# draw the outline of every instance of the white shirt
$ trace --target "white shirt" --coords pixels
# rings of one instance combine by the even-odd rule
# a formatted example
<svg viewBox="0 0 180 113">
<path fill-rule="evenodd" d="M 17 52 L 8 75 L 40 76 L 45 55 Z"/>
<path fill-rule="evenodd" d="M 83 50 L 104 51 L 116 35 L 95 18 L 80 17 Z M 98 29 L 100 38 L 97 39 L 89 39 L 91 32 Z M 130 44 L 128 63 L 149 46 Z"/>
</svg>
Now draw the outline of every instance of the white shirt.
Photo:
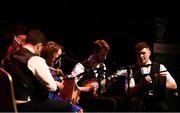
<svg viewBox="0 0 180 113">
<path fill-rule="evenodd" d="M 41 57 L 37 56 L 34 56 L 30 58 L 27 63 L 28 68 L 29 68 L 37 79 L 38 80 L 39 80 L 42 85 L 49 91 L 56 91 L 57 87 L 57 85 L 55 81 L 50 72 L 48 65 L 47 65 L 45 60 Z M 34 53 L 33 49 L 28 47 L 29 46 L 23 46 L 27 49 Z"/>
</svg>

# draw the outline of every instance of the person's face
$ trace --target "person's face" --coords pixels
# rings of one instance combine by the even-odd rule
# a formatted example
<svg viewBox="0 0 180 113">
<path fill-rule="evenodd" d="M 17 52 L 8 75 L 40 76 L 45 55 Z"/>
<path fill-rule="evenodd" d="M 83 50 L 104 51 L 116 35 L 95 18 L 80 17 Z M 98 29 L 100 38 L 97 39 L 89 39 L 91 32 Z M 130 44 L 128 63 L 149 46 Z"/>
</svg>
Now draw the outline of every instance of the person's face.
<svg viewBox="0 0 180 113">
<path fill-rule="evenodd" d="M 140 50 L 141 51 L 136 52 L 137 59 L 140 64 L 145 64 L 149 61 L 151 53 L 150 49 L 148 48 L 144 48 Z"/>
<path fill-rule="evenodd" d="M 53 63 L 55 64 L 57 60 L 57 58 L 61 56 L 62 54 L 62 50 L 60 48 L 58 51 L 54 53 L 52 59 L 51 58 L 52 62 Z"/>
<path fill-rule="evenodd" d="M 108 52 L 106 49 L 101 49 L 101 50 L 97 52 L 97 59 L 99 63 L 100 61 L 100 63 L 104 61 L 106 59 Z"/>
</svg>

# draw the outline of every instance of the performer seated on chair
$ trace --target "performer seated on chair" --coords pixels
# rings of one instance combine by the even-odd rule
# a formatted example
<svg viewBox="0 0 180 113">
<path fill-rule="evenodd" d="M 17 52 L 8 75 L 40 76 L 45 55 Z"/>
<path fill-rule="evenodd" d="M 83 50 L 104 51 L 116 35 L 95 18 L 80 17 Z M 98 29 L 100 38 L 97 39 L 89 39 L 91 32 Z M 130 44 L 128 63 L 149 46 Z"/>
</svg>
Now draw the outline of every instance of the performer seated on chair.
<svg viewBox="0 0 180 113">
<path fill-rule="evenodd" d="M 63 78 L 66 77 L 61 69 L 61 56 L 63 53 L 63 46 L 60 45 L 52 41 L 51 41 L 47 42 L 47 43 L 45 47 L 44 46 L 41 52 L 41 56 L 46 60 L 46 62 L 48 65 L 55 80 L 60 82 L 59 86 L 58 84 L 59 89 L 62 90 L 64 86 L 63 85 Z M 64 100 L 60 97 L 58 93 L 61 93 L 61 91 L 59 92 L 55 92 L 55 93 L 50 92 L 49 94 L 49 98 L 52 99 L 62 101 L 66 101 Z M 72 108 L 74 112 L 83 112 L 82 108 L 81 107 L 74 104 L 72 104 Z M 70 100 L 69 103 L 71 103 Z M 66 90 L 68 90 L 67 88 Z"/>
<path fill-rule="evenodd" d="M 150 58 L 151 53 L 150 48 L 150 46 L 145 42 L 139 42 L 135 47 L 135 48 L 137 59 L 138 62 L 130 67 L 130 72 L 129 79 L 130 77 L 129 85 L 129 89 L 127 86 L 127 92 L 130 98 L 130 106 L 133 108 L 130 110 L 135 111 L 168 111 L 168 106 L 164 97 L 165 90 L 168 89 L 168 90 L 177 89 L 177 86 L 175 81 L 163 64 L 160 64 L 156 62 L 151 61 Z M 162 81 L 161 83 L 157 84 L 156 85 L 157 80 Z M 160 95 L 156 95 L 157 93 L 162 94 Z M 163 77 L 165 78 L 163 82 Z M 156 90 L 158 92 L 155 92 L 155 88 Z M 157 86 L 156 88 L 154 87 Z M 164 87 L 163 85 L 164 83 Z"/>
<path fill-rule="evenodd" d="M 25 35 L 17 35 L 19 36 L 14 36 L 13 42 L 12 45 L 9 46 L 6 54 L 5 58 L 3 58 L 2 62 L 1 60 L 1 64 L 4 68 L 5 64 L 8 64 L 8 61 L 9 63 L 12 56 L 12 54 L 16 52 L 16 51 L 20 49 L 25 42 L 27 36 Z"/>
<path fill-rule="evenodd" d="M 124 99 L 120 97 L 117 97 L 117 99 L 112 97 L 103 97 L 103 93 L 105 93 L 106 89 L 105 90 L 106 80 L 106 66 L 104 62 L 105 59 L 110 50 L 110 47 L 108 43 L 104 40 L 96 40 L 93 44 L 92 52 L 88 58 L 88 59 L 85 60 L 76 64 L 71 73 L 71 76 L 75 77 L 75 82 L 77 85 L 80 92 L 80 97 L 79 104 L 84 110 L 85 111 L 89 112 L 106 111 L 123 111 L 124 109 L 121 104 L 123 103 Z"/>
<path fill-rule="evenodd" d="M 48 92 L 54 92 L 58 90 L 57 86 L 58 86 L 59 82 L 55 81 L 52 76 L 51 74 L 48 66 L 43 58 L 39 56 L 44 44 L 45 44 L 46 39 L 45 35 L 39 30 L 35 29 L 34 30 L 30 30 L 26 38 L 26 40 L 22 47 L 16 51 L 12 54 L 8 63 L 5 68 L 12 76 L 14 85 L 15 96 L 18 110 L 20 112 L 40 112 L 44 111 L 48 112 L 53 111 L 72 112 L 72 105 L 66 102 L 48 99 Z"/>
</svg>

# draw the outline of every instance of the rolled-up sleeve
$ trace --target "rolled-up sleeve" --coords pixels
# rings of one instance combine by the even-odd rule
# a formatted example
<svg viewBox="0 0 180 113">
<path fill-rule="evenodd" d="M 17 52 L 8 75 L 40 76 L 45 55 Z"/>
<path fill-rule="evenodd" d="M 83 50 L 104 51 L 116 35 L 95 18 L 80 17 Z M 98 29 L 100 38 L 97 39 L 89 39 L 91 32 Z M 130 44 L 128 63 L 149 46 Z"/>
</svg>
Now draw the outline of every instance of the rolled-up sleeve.
<svg viewBox="0 0 180 113">
<path fill-rule="evenodd" d="M 71 73 L 71 76 L 74 77 L 75 77 L 84 72 L 84 67 L 81 63 L 77 63 L 73 69 Z"/>
<path fill-rule="evenodd" d="M 57 85 L 50 72 L 49 68 L 44 59 L 38 56 L 34 56 L 32 57 L 28 60 L 28 64 L 27 64 L 29 69 L 30 69 L 39 82 L 49 91 L 56 91 L 57 89 Z"/>
<path fill-rule="evenodd" d="M 174 79 L 171 75 L 167 70 L 165 66 L 162 64 L 160 64 L 160 73 L 161 71 L 163 75 L 164 73 L 166 76 L 166 80 L 169 82 L 176 83 Z M 163 72 L 163 71 L 164 71 L 165 72 Z"/>
</svg>

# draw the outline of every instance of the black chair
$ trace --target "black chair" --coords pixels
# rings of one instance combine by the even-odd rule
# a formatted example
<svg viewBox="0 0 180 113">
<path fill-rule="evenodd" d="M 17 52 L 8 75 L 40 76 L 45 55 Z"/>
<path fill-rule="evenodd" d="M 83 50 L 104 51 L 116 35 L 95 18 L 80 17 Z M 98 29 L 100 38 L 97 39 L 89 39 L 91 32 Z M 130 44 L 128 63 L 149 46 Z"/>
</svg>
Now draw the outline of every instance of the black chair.
<svg viewBox="0 0 180 113">
<path fill-rule="evenodd" d="M 17 108 L 16 104 L 14 91 L 13 82 L 11 75 L 5 70 L 2 68 L 0 68 L 0 112 L 17 112 Z"/>
</svg>

